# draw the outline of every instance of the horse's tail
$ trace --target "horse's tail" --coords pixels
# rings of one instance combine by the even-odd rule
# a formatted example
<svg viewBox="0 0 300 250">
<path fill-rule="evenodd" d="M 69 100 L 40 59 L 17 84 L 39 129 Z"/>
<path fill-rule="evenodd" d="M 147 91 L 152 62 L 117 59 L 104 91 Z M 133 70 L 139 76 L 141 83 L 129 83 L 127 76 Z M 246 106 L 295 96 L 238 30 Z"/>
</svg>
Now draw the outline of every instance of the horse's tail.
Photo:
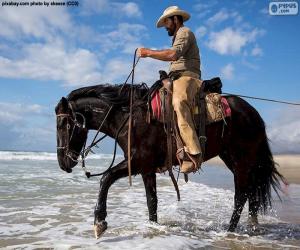
<svg viewBox="0 0 300 250">
<path fill-rule="evenodd" d="M 265 134 L 265 139 L 260 143 L 259 149 L 256 168 L 252 169 L 251 184 L 252 191 L 255 197 L 255 198 L 259 205 L 260 210 L 264 213 L 272 206 L 271 195 L 272 187 L 280 199 L 279 192 L 281 190 L 280 181 L 285 182 L 284 178 L 278 171 L 276 167 L 278 164 L 274 160 L 270 148 L 268 140 Z"/>
</svg>

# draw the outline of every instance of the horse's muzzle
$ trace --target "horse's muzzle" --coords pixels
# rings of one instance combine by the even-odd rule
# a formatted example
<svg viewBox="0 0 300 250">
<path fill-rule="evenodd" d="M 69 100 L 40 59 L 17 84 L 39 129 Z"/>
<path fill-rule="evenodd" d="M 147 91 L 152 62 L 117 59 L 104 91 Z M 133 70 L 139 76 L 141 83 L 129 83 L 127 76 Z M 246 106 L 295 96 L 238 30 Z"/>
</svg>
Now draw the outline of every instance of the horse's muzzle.
<svg viewBox="0 0 300 250">
<path fill-rule="evenodd" d="M 78 158 L 78 156 L 76 156 L 71 153 L 73 155 L 70 155 L 71 157 L 68 156 L 59 152 L 58 151 L 57 157 L 58 155 L 58 161 L 59 165 L 62 170 L 68 172 L 66 173 L 70 173 L 72 172 L 72 168 L 76 166 L 78 162 L 74 160 Z"/>
</svg>

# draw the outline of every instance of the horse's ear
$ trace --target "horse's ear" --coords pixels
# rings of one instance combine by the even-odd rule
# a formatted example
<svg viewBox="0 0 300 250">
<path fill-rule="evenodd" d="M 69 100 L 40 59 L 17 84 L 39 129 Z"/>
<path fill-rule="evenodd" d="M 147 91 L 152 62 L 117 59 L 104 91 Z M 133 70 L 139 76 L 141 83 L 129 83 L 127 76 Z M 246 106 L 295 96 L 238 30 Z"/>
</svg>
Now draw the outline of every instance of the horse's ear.
<svg viewBox="0 0 300 250">
<path fill-rule="evenodd" d="M 55 108 L 55 112 L 56 114 L 64 112 L 67 112 L 68 108 L 68 100 L 64 97 L 63 96 Z"/>
<path fill-rule="evenodd" d="M 68 100 L 64 97 L 62 97 L 61 100 L 61 104 L 64 110 L 67 110 L 68 108 Z"/>
<path fill-rule="evenodd" d="M 62 97 L 60 101 L 59 102 L 59 103 L 56 108 L 56 112 L 58 112 L 58 109 L 62 111 L 59 112 L 66 112 L 68 109 L 68 100 L 64 97 Z"/>
</svg>

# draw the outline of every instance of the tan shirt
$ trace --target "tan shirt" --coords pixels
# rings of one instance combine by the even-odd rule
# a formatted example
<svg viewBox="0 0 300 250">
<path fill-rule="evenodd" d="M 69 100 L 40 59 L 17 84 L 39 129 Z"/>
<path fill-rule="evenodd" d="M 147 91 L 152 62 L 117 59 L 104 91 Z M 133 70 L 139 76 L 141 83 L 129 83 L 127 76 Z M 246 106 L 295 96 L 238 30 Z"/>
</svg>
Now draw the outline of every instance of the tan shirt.
<svg viewBox="0 0 300 250">
<path fill-rule="evenodd" d="M 200 67 L 200 59 L 199 50 L 195 36 L 193 32 L 188 28 L 183 26 L 179 28 L 177 32 L 171 49 L 175 49 L 178 60 L 171 62 L 170 68 L 170 72 L 175 71 L 189 71 L 195 73 L 200 76 L 201 76 Z"/>
</svg>

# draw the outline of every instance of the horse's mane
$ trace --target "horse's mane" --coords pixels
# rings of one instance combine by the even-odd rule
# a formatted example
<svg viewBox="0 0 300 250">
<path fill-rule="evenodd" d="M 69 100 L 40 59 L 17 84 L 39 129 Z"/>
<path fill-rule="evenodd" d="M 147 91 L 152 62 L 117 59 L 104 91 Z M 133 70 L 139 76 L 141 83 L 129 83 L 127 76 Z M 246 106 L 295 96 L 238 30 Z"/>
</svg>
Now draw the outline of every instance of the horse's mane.
<svg viewBox="0 0 300 250">
<path fill-rule="evenodd" d="M 71 91 L 67 97 L 68 101 L 75 101 L 82 98 L 98 98 L 105 101 L 109 104 L 120 104 L 124 105 L 129 103 L 131 84 L 119 85 L 105 84 L 96 85 L 81 88 Z M 144 84 L 136 84 L 132 85 L 133 91 L 133 99 L 136 100 L 145 101 L 148 94 L 148 89 L 147 85 L 143 83 Z"/>
</svg>

